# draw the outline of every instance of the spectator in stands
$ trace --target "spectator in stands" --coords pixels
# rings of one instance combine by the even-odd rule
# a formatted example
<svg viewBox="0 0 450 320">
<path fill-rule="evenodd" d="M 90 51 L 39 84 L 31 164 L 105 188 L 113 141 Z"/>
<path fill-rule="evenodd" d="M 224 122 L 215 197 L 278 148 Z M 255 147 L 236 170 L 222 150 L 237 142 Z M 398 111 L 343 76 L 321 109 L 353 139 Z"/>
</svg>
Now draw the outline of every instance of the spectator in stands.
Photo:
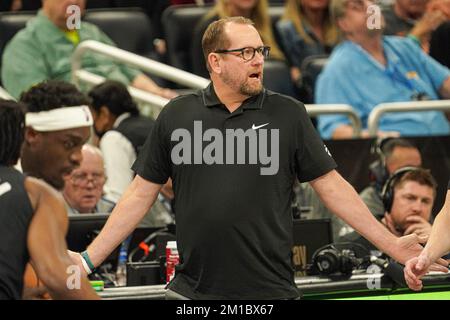
<svg viewBox="0 0 450 320">
<path fill-rule="evenodd" d="M 246 1 L 234 0 L 218 0 L 213 8 L 202 18 L 196 27 L 194 33 L 191 50 L 191 57 L 193 72 L 204 77 L 209 78 L 209 73 L 206 67 L 206 63 L 203 58 L 202 39 L 204 32 L 211 23 L 221 18 L 236 16 L 243 16 L 254 21 L 255 26 L 260 34 L 265 45 L 271 47 L 269 56 L 273 59 L 285 59 L 275 40 L 272 28 L 271 20 L 268 11 L 268 4 L 267 0 L 250 0 Z"/>
<path fill-rule="evenodd" d="M 370 166 L 371 176 L 372 183 L 367 187 L 361 191 L 360 196 L 373 214 L 380 219 L 384 216 L 385 211 L 381 197 L 382 188 L 389 176 L 401 168 L 410 166 L 415 167 L 420 167 L 422 164 L 422 159 L 419 149 L 407 140 L 399 138 L 386 138 L 377 142 L 376 151 L 379 158 Z"/>
<path fill-rule="evenodd" d="M 285 4 L 285 9 L 282 19 L 278 21 L 276 26 L 283 50 L 287 59 L 291 66 L 291 77 L 293 81 L 300 90 L 300 92 L 304 91 L 302 80 L 301 67 L 305 58 L 310 56 L 319 55 L 330 54 L 332 49 L 338 43 L 338 30 L 331 18 L 329 12 L 329 0 L 287 0 Z M 303 102 L 310 103 L 314 102 L 306 100 L 313 97 L 305 97 L 306 93 L 301 94 Z"/>
<path fill-rule="evenodd" d="M 443 23 L 450 19 L 450 2 L 443 0 L 396 0 L 394 4 L 383 9 L 383 13 L 386 23 L 384 34 L 389 35 L 408 36 L 428 52 L 431 33 Z"/>
<path fill-rule="evenodd" d="M 0 3 L 0 11 L 17 11 L 21 9 L 22 7 L 22 1 L 20 0 L 2 0 Z"/>
<path fill-rule="evenodd" d="M 131 168 L 137 156 L 154 124 L 154 120 L 140 115 L 137 107 L 125 86 L 119 82 L 109 80 L 93 88 L 88 94 L 91 99 L 91 109 L 94 120 L 94 130 L 100 139 L 99 145 L 104 157 L 107 180 L 104 188 L 106 200 L 116 203 L 133 180 L 135 175 Z M 162 191 L 164 197 L 160 195 L 159 200 L 152 209 L 153 214 L 147 215 L 149 220 L 147 225 L 158 226 L 170 223 L 171 219 L 162 202 L 170 201 L 174 197 L 170 186 L 165 186 Z"/>
<path fill-rule="evenodd" d="M 135 160 L 140 149 L 144 143 L 147 136 L 153 127 L 154 123 L 153 119 L 140 115 L 139 110 L 128 91 L 124 85 L 116 81 L 109 80 L 91 89 L 88 94 L 91 99 L 91 110 L 94 121 L 94 130 L 96 134 L 100 139 L 99 146 L 104 157 L 106 174 L 108 179 L 105 185 L 106 198 L 113 202 L 117 202 L 134 177 L 131 167 Z"/>
<path fill-rule="evenodd" d="M 88 144 L 85 144 L 82 149 L 82 160 L 79 167 L 75 169 L 68 175 L 64 177 L 65 183 L 62 194 L 66 202 L 66 207 L 69 214 L 98 213 L 106 213 L 111 212 L 115 204 L 103 197 L 103 189 L 106 179 L 104 167 L 103 156 L 101 152 L 98 148 Z"/>
<path fill-rule="evenodd" d="M 0 100 L 0 179 L 1 183 L 0 200 L 0 235 L 2 242 L 0 249 L 0 300 L 19 299 L 23 298 L 24 276 L 27 263 L 31 260 L 38 275 L 45 283 L 53 298 L 58 299 L 99 299 L 85 276 L 79 278 L 79 287 L 70 288 L 67 284 L 72 283 L 73 272 L 68 272 L 72 262 L 67 253 L 64 230 L 67 230 L 67 220 L 62 199 L 49 185 L 38 179 L 23 175 L 13 168 L 19 159 L 21 145 L 24 139 L 24 129 L 25 123 L 24 106 L 15 102 Z"/>
<path fill-rule="evenodd" d="M 335 48 L 323 72 L 319 75 L 315 95 L 316 103 L 342 103 L 351 105 L 358 113 L 366 130 L 369 113 L 378 103 L 446 98 L 450 98 L 450 73 L 449 69 L 441 65 L 427 55 L 410 39 L 382 36 L 382 28 L 369 28 L 367 24 L 367 7 L 373 3 L 368 0 L 332 0 L 331 5 L 332 16 L 347 40 Z M 389 114 L 381 118 L 379 135 L 390 133 L 405 135 L 444 135 L 450 133 L 450 125 L 442 112 L 409 112 Z M 353 130 L 346 117 L 338 115 L 319 116 L 319 130 L 324 138 L 350 138 L 353 134 Z M 363 136 L 368 134 L 364 129 Z"/>
<path fill-rule="evenodd" d="M 404 270 L 405 279 L 409 287 L 414 290 L 421 290 L 422 286 L 422 281 L 420 280 L 429 270 L 432 263 L 439 257 L 449 252 L 450 246 L 450 234 L 448 231 L 450 227 L 450 180 L 449 180 L 445 202 L 441 210 L 438 214 L 434 222 L 429 239 L 424 249 L 420 255 L 406 262 Z"/>
<path fill-rule="evenodd" d="M 388 180 L 383 188 L 383 201 L 385 212 L 384 217 L 382 217 L 381 222 L 391 233 L 397 236 L 407 235 L 413 233 L 425 239 L 429 237 L 431 230 L 431 226 L 430 219 L 435 198 L 437 185 L 432 175 L 425 169 L 413 167 L 404 167 L 393 173 Z M 368 248 L 375 249 L 369 242 L 349 227 L 345 227 L 351 232 L 341 236 L 340 241 L 347 241 L 356 242 L 362 244 Z"/>
<path fill-rule="evenodd" d="M 85 0 L 68 1 L 54 0 L 42 0 L 42 8 L 35 18 L 28 23 L 25 29 L 20 31 L 10 42 L 5 49 L 3 56 L 2 71 L 2 80 L 5 87 L 14 97 L 18 97 L 22 91 L 27 90 L 33 85 L 47 79 L 54 79 L 70 81 L 71 77 L 71 64 L 70 59 L 75 49 L 80 42 L 87 40 L 95 40 L 110 45 L 115 45 L 99 28 L 94 25 L 82 21 L 80 29 L 70 29 L 67 23 L 68 19 L 67 9 L 69 5 L 76 5 L 84 12 Z M 160 87 L 148 77 L 139 71 L 117 63 L 100 55 L 89 53 L 84 56 L 83 67 L 87 70 L 110 79 L 114 79 L 169 99 L 177 95 L 174 91 Z"/>
</svg>

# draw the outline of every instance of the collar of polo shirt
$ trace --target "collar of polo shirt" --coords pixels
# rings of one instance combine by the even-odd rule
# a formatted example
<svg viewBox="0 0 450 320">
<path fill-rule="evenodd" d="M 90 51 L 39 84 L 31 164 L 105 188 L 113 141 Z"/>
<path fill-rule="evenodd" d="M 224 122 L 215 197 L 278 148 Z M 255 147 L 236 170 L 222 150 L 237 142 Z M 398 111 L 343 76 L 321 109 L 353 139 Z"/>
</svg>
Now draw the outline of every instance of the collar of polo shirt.
<svg viewBox="0 0 450 320">
<path fill-rule="evenodd" d="M 206 89 L 202 91 L 203 104 L 207 107 L 211 107 L 223 104 L 222 103 L 217 96 L 213 86 L 211 82 Z M 243 102 L 243 109 L 262 109 L 263 104 L 266 91 L 264 87 L 260 93 L 260 94 L 250 97 Z"/>
</svg>

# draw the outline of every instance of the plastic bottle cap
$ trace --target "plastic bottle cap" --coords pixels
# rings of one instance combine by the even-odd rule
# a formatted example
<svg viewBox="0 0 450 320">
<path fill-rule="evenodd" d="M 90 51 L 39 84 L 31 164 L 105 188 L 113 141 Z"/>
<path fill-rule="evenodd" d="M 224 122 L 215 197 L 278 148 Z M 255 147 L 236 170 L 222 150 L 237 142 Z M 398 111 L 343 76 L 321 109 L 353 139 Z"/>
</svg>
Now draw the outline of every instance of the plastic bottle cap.
<svg viewBox="0 0 450 320">
<path fill-rule="evenodd" d="M 166 247 L 171 249 L 175 249 L 177 248 L 177 244 L 176 241 L 168 241 Z"/>
</svg>

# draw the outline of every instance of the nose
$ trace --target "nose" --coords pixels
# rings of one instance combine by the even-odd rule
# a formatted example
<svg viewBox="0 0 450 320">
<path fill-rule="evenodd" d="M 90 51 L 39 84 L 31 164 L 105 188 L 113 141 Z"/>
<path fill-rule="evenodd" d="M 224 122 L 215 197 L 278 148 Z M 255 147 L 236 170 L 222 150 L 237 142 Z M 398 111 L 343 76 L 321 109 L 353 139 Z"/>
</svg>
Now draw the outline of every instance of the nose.
<svg viewBox="0 0 450 320">
<path fill-rule="evenodd" d="M 412 206 L 412 209 L 415 214 L 419 214 L 422 213 L 425 207 L 425 204 L 419 199 L 415 200 Z"/>
<path fill-rule="evenodd" d="M 257 50 L 255 53 L 255 55 L 251 62 L 252 62 L 252 65 L 257 66 L 264 64 L 264 59 L 265 61 L 263 54 L 258 52 Z"/>
</svg>

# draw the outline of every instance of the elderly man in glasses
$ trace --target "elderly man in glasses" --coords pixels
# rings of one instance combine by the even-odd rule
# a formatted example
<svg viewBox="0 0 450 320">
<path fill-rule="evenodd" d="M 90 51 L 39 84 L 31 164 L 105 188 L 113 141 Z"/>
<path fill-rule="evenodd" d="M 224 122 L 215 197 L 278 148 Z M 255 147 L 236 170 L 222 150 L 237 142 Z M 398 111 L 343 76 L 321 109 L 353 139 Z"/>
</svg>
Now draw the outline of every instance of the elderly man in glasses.
<svg viewBox="0 0 450 320">
<path fill-rule="evenodd" d="M 103 157 L 99 149 L 91 145 L 85 144 L 82 149 L 83 160 L 81 162 L 80 166 L 64 177 L 65 185 L 62 193 L 65 200 L 67 209 L 69 214 L 98 213 L 108 213 L 113 209 L 114 203 L 102 197 L 103 193 L 103 189 L 106 179 L 104 169 Z"/>
</svg>

